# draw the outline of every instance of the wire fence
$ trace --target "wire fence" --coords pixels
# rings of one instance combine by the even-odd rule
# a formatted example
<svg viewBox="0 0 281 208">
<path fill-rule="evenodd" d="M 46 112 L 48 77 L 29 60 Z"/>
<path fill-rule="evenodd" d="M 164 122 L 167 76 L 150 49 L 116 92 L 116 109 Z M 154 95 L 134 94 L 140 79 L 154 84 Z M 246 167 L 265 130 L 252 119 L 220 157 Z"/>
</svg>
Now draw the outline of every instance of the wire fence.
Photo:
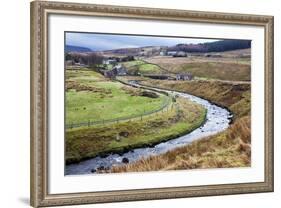
<svg viewBox="0 0 281 208">
<path fill-rule="evenodd" d="M 168 111 L 169 107 L 172 102 L 172 98 L 170 96 L 166 96 L 165 99 L 161 105 L 161 107 L 157 109 L 149 111 L 144 111 L 142 114 L 127 116 L 119 118 L 110 119 L 106 119 L 95 121 L 91 121 L 76 123 L 72 123 L 66 124 L 66 129 L 70 129 L 75 128 L 89 126 L 87 127 L 99 125 L 104 125 L 109 124 L 122 122 L 127 121 L 134 120 L 138 119 L 142 121 L 143 117 L 160 112 L 164 112 L 166 107 L 167 111 Z M 173 103 L 171 106 L 171 110 L 173 107 Z"/>
</svg>

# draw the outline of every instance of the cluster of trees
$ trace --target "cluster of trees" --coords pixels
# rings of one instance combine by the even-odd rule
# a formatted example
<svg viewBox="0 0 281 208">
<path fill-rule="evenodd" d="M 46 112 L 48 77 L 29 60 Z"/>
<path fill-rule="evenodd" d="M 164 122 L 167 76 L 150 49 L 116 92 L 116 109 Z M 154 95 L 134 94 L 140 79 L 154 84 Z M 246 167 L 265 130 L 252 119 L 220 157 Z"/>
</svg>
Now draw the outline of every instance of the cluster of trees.
<svg viewBox="0 0 281 208">
<path fill-rule="evenodd" d="M 134 56 L 127 56 L 125 57 L 112 57 L 113 60 L 114 58 L 117 62 L 121 62 L 134 61 L 135 60 Z"/>
<path fill-rule="evenodd" d="M 116 54 L 122 55 L 126 55 L 131 54 L 129 55 L 134 55 L 138 54 L 141 50 L 141 48 L 122 48 L 118 49 L 108 50 L 105 52 Z"/>
<path fill-rule="evenodd" d="M 220 41 L 217 41 L 208 43 L 192 44 L 178 44 L 175 46 L 170 47 L 169 46 L 168 51 L 175 51 L 194 52 L 204 52 L 202 53 L 211 52 L 219 52 L 232 50 L 250 48 L 251 46 L 251 41 L 249 40 L 224 40 Z"/>
<path fill-rule="evenodd" d="M 208 52 L 215 52 L 226 51 L 240 49 L 251 48 L 251 41 L 249 40 L 225 40 L 223 41 L 218 41 L 210 43 L 205 43 L 206 47 L 207 45 Z"/>
<path fill-rule="evenodd" d="M 90 52 L 92 53 L 66 53 L 65 58 L 66 61 L 68 61 L 72 62 L 72 64 L 78 63 L 91 66 L 91 65 L 102 64 L 104 58 L 102 54 L 94 52 Z"/>
<path fill-rule="evenodd" d="M 73 65 L 77 63 L 86 65 L 90 66 L 100 64 L 102 64 L 105 59 L 105 57 L 100 53 L 96 52 L 86 53 L 68 52 L 65 55 L 65 60 L 71 65 Z M 128 56 L 124 57 L 107 57 L 107 59 L 112 59 L 117 61 L 115 62 L 120 62 L 133 61 L 135 60 L 134 56 Z"/>
</svg>

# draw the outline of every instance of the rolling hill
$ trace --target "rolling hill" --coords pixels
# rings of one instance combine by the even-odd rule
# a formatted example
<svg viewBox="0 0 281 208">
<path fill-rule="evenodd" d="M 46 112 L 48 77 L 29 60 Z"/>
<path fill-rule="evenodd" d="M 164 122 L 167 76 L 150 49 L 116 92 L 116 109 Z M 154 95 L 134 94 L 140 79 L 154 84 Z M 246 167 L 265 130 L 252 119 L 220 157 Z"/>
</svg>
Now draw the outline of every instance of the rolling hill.
<svg viewBox="0 0 281 208">
<path fill-rule="evenodd" d="M 70 45 L 66 45 L 65 48 L 65 52 L 69 52 L 67 53 L 72 52 L 89 52 L 93 51 L 89 48 L 77 46 Z"/>
</svg>

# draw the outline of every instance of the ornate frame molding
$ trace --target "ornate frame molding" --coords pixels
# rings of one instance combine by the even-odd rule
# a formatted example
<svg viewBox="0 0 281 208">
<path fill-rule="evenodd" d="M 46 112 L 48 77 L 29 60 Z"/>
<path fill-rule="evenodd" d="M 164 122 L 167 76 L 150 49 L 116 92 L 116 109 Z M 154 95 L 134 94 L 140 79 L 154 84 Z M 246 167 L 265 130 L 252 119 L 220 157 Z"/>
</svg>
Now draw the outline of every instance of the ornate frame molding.
<svg viewBox="0 0 281 208">
<path fill-rule="evenodd" d="M 248 193 L 267 192 L 273 191 L 273 87 L 273 17 L 256 15 L 190 11 L 149 8 L 100 5 L 54 2 L 35 1 L 31 3 L 31 205 L 35 207 L 62 205 L 73 205 L 95 203 L 130 201 L 175 198 L 202 196 L 234 194 Z M 47 18 L 49 14 L 59 14 L 80 15 L 101 16 L 125 18 L 136 18 L 155 20 L 180 21 L 230 24 L 257 25 L 265 28 L 265 136 L 265 181 L 258 183 L 250 183 L 200 186 L 163 188 L 135 190 L 115 191 L 98 192 L 67 194 L 48 194 L 47 153 L 48 144 L 47 137 L 48 127 L 47 123 L 48 107 L 48 85 L 47 56 Z"/>
</svg>

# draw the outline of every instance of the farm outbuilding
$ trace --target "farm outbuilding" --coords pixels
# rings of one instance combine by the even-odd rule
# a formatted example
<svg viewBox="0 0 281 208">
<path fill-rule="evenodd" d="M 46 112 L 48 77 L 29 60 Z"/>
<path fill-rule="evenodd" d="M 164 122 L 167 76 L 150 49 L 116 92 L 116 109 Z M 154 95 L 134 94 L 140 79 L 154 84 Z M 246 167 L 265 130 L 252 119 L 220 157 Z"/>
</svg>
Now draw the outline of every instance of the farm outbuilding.
<svg viewBox="0 0 281 208">
<path fill-rule="evenodd" d="M 115 76 L 122 76 L 127 75 L 127 71 L 123 66 L 119 64 L 119 65 L 114 66 L 111 70 L 105 70 L 104 72 L 104 76 L 107 78 L 113 79 L 117 77 Z"/>
<path fill-rule="evenodd" d="M 105 59 L 104 61 L 103 59 L 103 64 L 109 65 L 110 64 L 115 64 L 118 62 L 114 59 Z"/>
<path fill-rule="evenodd" d="M 127 71 L 123 66 L 119 64 L 120 65 L 118 65 L 114 67 L 113 66 L 113 70 L 116 70 L 116 74 L 119 76 L 122 76 L 127 75 Z"/>
<path fill-rule="evenodd" d="M 166 55 L 176 57 L 187 57 L 187 53 L 183 51 L 168 51 L 166 54 Z"/>
<path fill-rule="evenodd" d="M 177 54 L 177 51 L 168 51 L 166 54 L 166 55 L 171 56 L 173 56 Z"/>
<path fill-rule="evenodd" d="M 176 80 L 192 80 L 193 79 L 193 75 L 190 73 L 187 73 L 183 74 L 177 74 L 176 76 Z"/>
</svg>

